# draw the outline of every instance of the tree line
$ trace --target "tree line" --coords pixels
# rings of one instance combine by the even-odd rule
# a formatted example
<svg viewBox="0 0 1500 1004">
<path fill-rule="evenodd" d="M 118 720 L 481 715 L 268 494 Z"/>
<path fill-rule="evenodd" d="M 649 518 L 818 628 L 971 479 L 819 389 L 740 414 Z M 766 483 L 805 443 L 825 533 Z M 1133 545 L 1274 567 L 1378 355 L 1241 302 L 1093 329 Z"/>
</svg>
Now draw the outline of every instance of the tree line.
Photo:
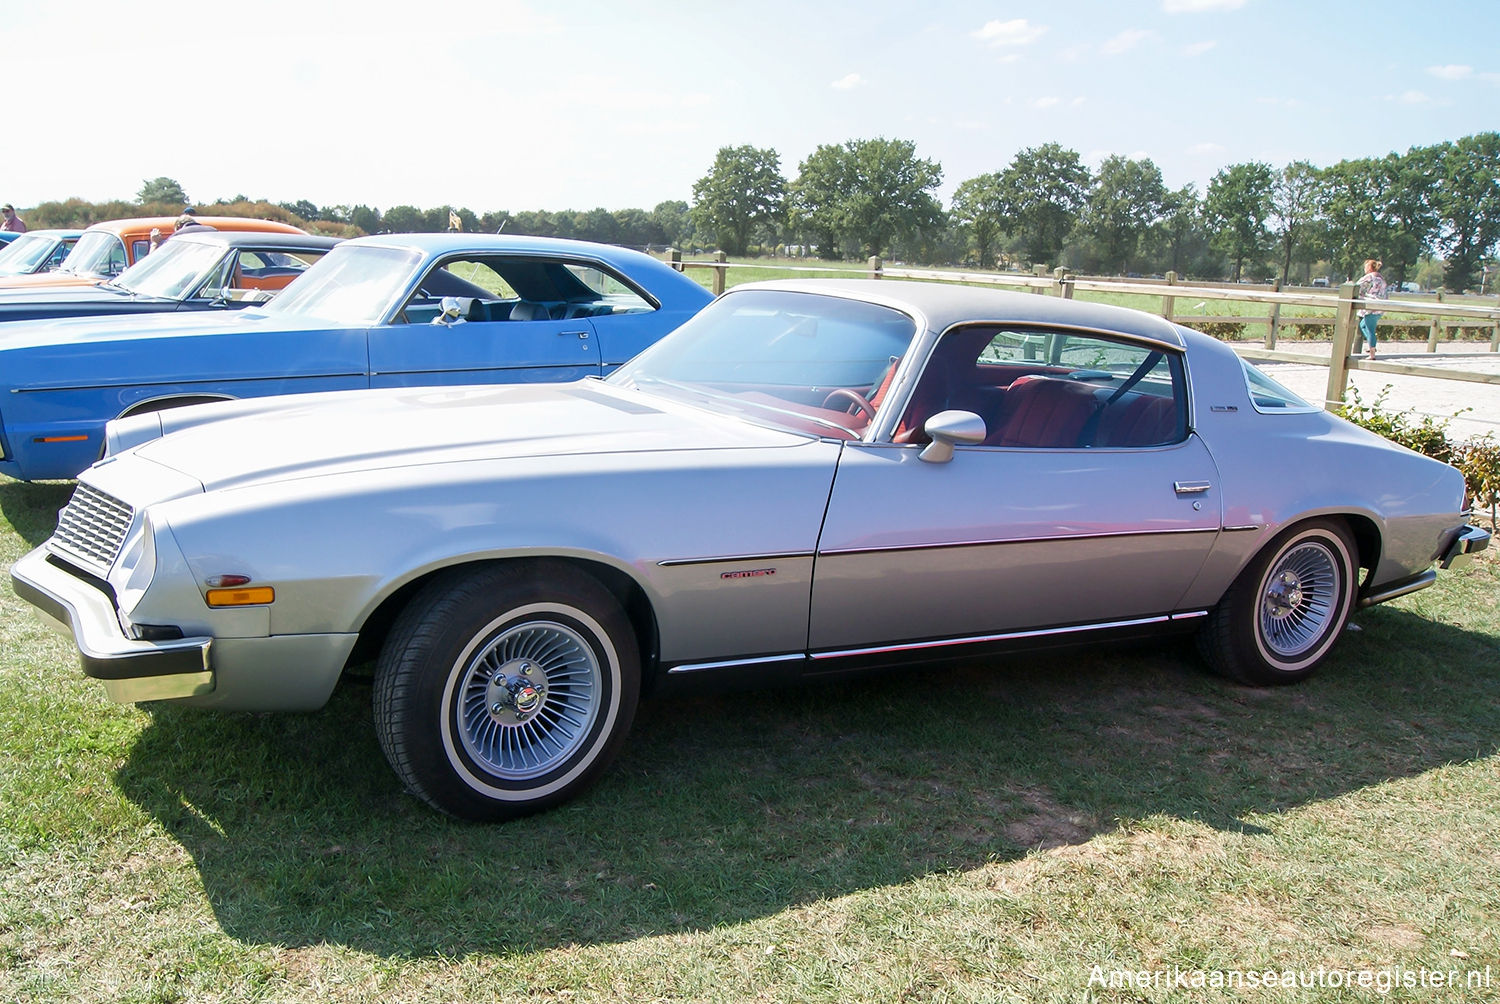
<svg viewBox="0 0 1500 1004">
<path fill-rule="evenodd" d="M 1003 168 L 960 182 L 946 209 L 934 194 L 944 178 L 940 164 L 918 157 L 912 141 L 878 138 L 818 146 L 787 179 L 774 148 L 723 147 L 692 190 L 692 202 L 665 201 L 650 209 L 474 212 L 468 208 L 352 205 L 318 206 L 306 200 L 276 204 L 240 195 L 195 207 L 202 211 L 280 219 L 335 236 L 448 229 L 455 220 L 463 230 L 565 237 L 647 248 L 720 249 L 733 256 L 789 251 L 842 260 L 878 255 L 897 260 L 992 267 L 1059 265 L 1090 274 L 1177 273 L 1186 277 L 1307 281 L 1314 275 L 1357 276 L 1364 258 L 1383 258 L 1388 281 L 1402 282 L 1422 265 L 1452 291 L 1476 288 L 1500 245 L 1500 133 L 1486 132 L 1435 145 L 1322 167 L 1300 160 L 1278 167 L 1256 161 L 1227 166 L 1215 174 L 1201 195 L 1194 184 L 1169 190 L 1153 161 L 1111 155 L 1092 171 L 1077 153 L 1054 142 L 1022 150 Z M 134 203 L 48 202 L 28 211 L 31 226 L 75 226 L 129 215 L 178 213 L 190 200 L 175 180 L 161 177 L 145 182 Z"/>
</svg>

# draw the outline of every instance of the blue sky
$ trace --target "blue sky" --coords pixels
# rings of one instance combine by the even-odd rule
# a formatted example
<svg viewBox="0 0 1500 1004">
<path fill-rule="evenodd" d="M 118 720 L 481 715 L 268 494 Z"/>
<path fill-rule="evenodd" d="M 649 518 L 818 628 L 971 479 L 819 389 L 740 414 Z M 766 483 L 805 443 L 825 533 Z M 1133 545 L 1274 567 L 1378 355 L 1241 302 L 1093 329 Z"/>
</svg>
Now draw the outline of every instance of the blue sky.
<svg viewBox="0 0 1500 1004">
<path fill-rule="evenodd" d="M 1500 3 L 1495 0 L 1341 3 L 1271 0 L 1080 0 L 1051 4 L 952 2 L 577 2 L 573 0 L 432 0 L 424 4 L 205 3 L 170 0 L 133 4 L 48 0 L 6 12 L 7 119 L 0 199 L 24 206 L 59 198 L 132 198 L 145 178 L 172 176 L 199 202 L 241 194 L 278 201 L 509 210 L 650 207 L 666 199 L 686 200 L 722 145 L 775 148 L 788 180 L 817 145 L 880 136 L 915 141 L 918 155 L 943 165 L 942 199 L 966 178 L 1005 167 L 1018 150 L 1056 140 L 1093 165 L 1109 154 L 1152 158 L 1171 187 L 1206 182 L 1228 163 L 1306 159 L 1320 166 L 1500 128 Z"/>
</svg>

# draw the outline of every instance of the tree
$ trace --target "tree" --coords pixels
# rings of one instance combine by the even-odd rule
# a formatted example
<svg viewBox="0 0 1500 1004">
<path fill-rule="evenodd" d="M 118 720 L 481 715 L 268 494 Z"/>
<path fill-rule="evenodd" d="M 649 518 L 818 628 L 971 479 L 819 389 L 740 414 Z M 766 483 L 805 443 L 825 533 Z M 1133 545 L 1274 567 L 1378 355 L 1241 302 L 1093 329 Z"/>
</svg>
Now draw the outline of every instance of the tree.
<svg viewBox="0 0 1500 1004">
<path fill-rule="evenodd" d="M 655 234 L 649 243 L 681 248 L 689 244 L 693 235 L 693 226 L 690 207 L 687 203 L 680 200 L 668 200 L 657 204 L 652 210 L 650 215 Z"/>
<path fill-rule="evenodd" d="M 720 148 L 708 174 L 698 180 L 693 187 L 693 220 L 700 229 L 716 235 L 720 249 L 731 255 L 745 255 L 752 235 L 757 229 L 773 231 L 783 212 L 786 184 L 780 173 L 779 157 L 774 149 L 758 149 L 748 145 Z"/>
<path fill-rule="evenodd" d="M 845 242 L 857 247 L 867 256 L 883 255 L 897 237 L 915 241 L 945 225 L 943 210 L 931 193 L 941 182 L 942 170 L 935 162 L 916 158 L 914 142 L 878 138 L 849 141 L 837 147 L 821 146 L 799 166 L 799 177 L 794 189 L 800 216 L 817 236 L 826 257 L 828 245 Z"/>
<path fill-rule="evenodd" d="M 308 200 L 304 199 L 294 202 L 280 203 L 279 205 L 284 209 L 307 222 L 314 222 L 324 218 L 319 208 Z"/>
<path fill-rule="evenodd" d="M 185 206 L 191 203 L 180 184 L 172 179 L 164 176 L 145 181 L 137 196 L 139 202 L 143 204 L 154 203 L 167 203 Z"/>
<path fill-rule="evenodd" d="M 1210 236 L 1203 227 L 1203 206 L 1195 185 L 1189 184 L 1180 189 L 1166 193 L 1163 200 L 1162 218 L 1152 229 L 1150 236 L 1163 270 L 1184 274 L 1188 272 L 1199 273 L 1210 246 Z M 1210 274 L 1222 274 L 1216 271 Z"/>
<path fill-rule="evenodd" d="M 1321 185 L 1317 170 L 1307 161 L 1295 161 L 1285 166 L 1274 180 L 1269 217 L 1270 229 L 1281 255 L 1280 279 L 1284 286 L 1287 282 L 1294 254 L 1311 235 L 1318 217 L 1321 198 Z"/>
<path fill-rule="evenodd" d="M 1448 289 L 1459 291 L 1475 286 L 1483 261 L 1492 254 L 1500 240 L 1500 133 L 1486 132 L 1441 145 L 1434 150 L 1439 183 L 1432 201 L 1440 231 L 1435 243 L 1446 259 L 1443 282 Z"/>
<path fill-rule="evenodd" d="M 1256 162 L 1235 165 L 1221 170 L 1211 179 L 1205 202 L 1205 216 L 1213 233 L 1213 244 L 1224 252 L 1233 263 L 1232 278 L 1237 281 L 1241 276 L 1246 260 L 1261 260 L 1270 245 L 1270 236 L 1266 223 L 1270 213 L 1275 173 L 1269 165 Z"/>
<path fill-rule="evenodd" d="M 1082 213 L 1079 225 L 1097 241 L 1106 267 L 1120 273 L 1125 272 L 1130 259 L 1135 255 L 1142 238 L 1163 214 L 1167 195 L 1160 171 L 1150 159 L 1137 161 L 1113 154 L 1102 163 L 1087 204 Z"/>
<path fill-rule="evenodd" d="M 1091 177 L 1077 153 L 1056 143 L 1047 143 L 1040 147 L 1023 149 L 1000 176 L 1001 211 L 1005 227 L 1019 238 L 1022 251 L 1031 262 L 1046 264 L 1055 262 L 1086 201 Z"/>
<path fill-rule="evenodd" d="M 967 238 L 968 245 L 975 251 L 980 268 L 987 267 L 993 260 L 993 253 L 1002 232 L 1002 218 L 999 173 L 993 172 L 963 181 L 955 191 L 950 215 L 952 220 Z"/>
</svg>

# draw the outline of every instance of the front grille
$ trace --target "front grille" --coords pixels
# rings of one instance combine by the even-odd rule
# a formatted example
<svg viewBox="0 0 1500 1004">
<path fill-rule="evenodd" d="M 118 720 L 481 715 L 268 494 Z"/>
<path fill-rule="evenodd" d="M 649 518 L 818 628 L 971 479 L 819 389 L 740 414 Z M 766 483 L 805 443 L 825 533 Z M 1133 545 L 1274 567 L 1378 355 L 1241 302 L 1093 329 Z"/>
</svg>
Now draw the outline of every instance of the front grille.
<svg viewBox="0 0 1500 1004">
<path fill-rule="evenodd" d="M 58 527 L 49 542 L 50 549 L 81 561 L 103 574 L 107 573 L 118 555 L 132 521 L 133 510 L 123 502 L 80 482 L 68 504 L 60 513 Z"/>
</svg>

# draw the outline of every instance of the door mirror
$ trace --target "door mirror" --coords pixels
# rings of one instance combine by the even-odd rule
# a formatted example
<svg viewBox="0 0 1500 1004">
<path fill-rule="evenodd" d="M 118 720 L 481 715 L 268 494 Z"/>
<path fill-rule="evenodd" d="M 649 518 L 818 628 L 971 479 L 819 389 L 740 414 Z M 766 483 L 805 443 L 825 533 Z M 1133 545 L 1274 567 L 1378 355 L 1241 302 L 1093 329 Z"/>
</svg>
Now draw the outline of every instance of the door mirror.
<svg viewBox="0 0 1500 1004">
<path fill-rule="evenodd" d="M 976 445 L 982 443 L 988 434 L 984 420 L 978 415 L 969 411 L 950 410 L 936 413 L 924 423 L 923 429 L 932 441 L 919 453 L 919 459 L 931 463 L 946 463 L 952 459 L 955 445 Z"/>
</svg>

